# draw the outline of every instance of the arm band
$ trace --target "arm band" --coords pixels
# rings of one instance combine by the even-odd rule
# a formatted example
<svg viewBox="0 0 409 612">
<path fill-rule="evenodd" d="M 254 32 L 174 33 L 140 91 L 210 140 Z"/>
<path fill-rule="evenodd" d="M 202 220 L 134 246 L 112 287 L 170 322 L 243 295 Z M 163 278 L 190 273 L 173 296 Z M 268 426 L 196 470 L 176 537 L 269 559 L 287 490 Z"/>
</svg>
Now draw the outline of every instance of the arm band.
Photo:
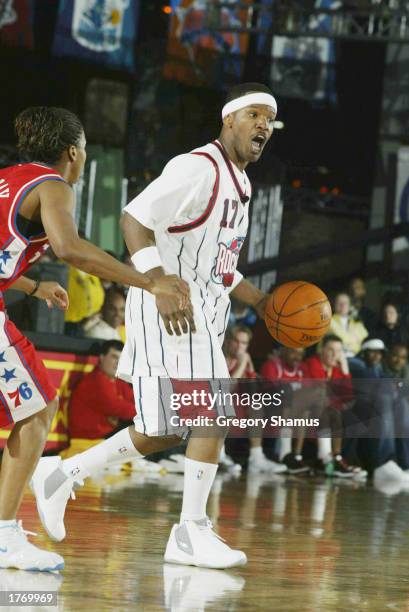
<svg viewBox="0 0 409 612">
<path fill-rule="evenodd" d="M 34 296 L 35 294 L 38 290 L 41 282 L 40 280 L 36 280 L 35 283 L 35 285 L 33 289 L 30 293 L 26 294 L 29 296 Z"/>
<path fill-rule="evenodd" d="M 162 267 L 162 262 L 158 251 L 156 246 L 152 246 L 141 249 L 132 255 L 131 260 L 136 270 L 142 273 L 144 273 L 154 268 L 158 267 Z"/>
</svg>

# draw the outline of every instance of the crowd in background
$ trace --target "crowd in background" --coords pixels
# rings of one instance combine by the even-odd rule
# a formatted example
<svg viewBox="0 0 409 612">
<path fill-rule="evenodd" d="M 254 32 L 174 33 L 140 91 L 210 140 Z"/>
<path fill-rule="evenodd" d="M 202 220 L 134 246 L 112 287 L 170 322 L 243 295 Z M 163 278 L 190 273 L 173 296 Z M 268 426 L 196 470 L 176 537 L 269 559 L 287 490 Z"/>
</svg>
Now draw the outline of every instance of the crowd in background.
<svg viewBox="0 0 409 612">
<path fill-rule="evenodd" d="M 275 441 L 275 456 L 287 466 L 288 472 L 298 474 L 310 472 L 309 467 L 320 473 L 344 477 L 364 477 L 368 471 L 378 480 L 394 480 L 409 483 L 409 304 L 399 295 L 380 296 L 378 311 L 367 307 L 365 282 L 360 278 L 353 278 L 347 290 L 336 293 L 333 299 L 333 316 L 329 331 L 319 345 L 306 352 L 302 349 L 273 348 L 265 361 L 258 364 L 257 375 L 251 356 L 251 321 L 247 308 L 240 315 L 234 314 L 234 325 L 228 331 L 226 347 L 229 354 L 234 354 L 238 364 L 252 368 L 252 375 L 273 381 L 284 381 L 292 383 L 303 381 L 304 388 L 314 380 L 325 382 L 325 393 L 311 399 L 304 390 L 302 398 L 305 414 L 321 416 L 321 430 L 314 440 L 313 462 L 304 459 L 304 448 L 311 460 L 308 432 L 280 431 Z M 237 313 L 239 307 L 235 305 L 233 311 Z"/>
<path fill-rule="evenodd" d="M 235 467 L 235 459 L 246 465 L 249 472 L 263 472 L 299 474 L 321 473 L 332 476 L 364 478 L 368 472 L 379 479 L 393 479 L 409 483 L 409 393 L 406 387 L 409 382 L 409 304 L 400 296 L 388 294 L 379 298 L 378 311 L 367 306 L 365 281 L 354 277 L 345 291 L 340 291 L 333 296 L 333 316 L 329 331 L 320 344 L 308 350 L 280 347 L 272 342 L 263 360 L 252 358 L 252 329 L 258 320 L 254 311 L 233 300 L 224 348 L 230 375 L 234 379 L 281 381 L 293 387 L 292 404 L 283 408 L 284 416 L 318 416 L 321 422 L 319 432 L 281 427 L 265 440 L 260 430 L 249 434 L 244 458 L 235 452 L 235 444 L 226 444 L 231 455 L 222 452 L 222 463 L 228 469 Z M 71 267 L 68 274 L 69 309 L 66 314 L 65 335 L 105 340 L 96 370 L 84 378 L 73 393 L 70 412 L 71 437 L 92 439 L 108 436 L 131 420 L 134 413 L 133 397 L 127 384 L 115 381 L 116 363 L 125 341 L 124 315 L 127 288 L 107 283 Z M 98 395 L 97 408 L 83 405 L 90 387 Z M 350 431 L 351 422 L 363 424 L 362 436 Z M 308 388 L 306 381 L 318 381 Z"/>
</svg>

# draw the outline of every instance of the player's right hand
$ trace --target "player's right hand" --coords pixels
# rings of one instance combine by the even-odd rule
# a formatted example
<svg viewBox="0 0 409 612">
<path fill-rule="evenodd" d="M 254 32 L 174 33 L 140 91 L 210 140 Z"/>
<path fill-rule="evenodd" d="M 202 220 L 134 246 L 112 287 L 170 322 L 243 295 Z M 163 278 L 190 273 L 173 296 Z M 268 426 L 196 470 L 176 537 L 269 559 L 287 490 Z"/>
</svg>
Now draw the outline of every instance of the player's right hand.
<svg viewBox="0 0 409 612">
<path fill-rule="evenodd" d="M 190 300 L 185 308 L 180 308 L 178 302 L 171 298 L 156 296 L 156 304 L 163 321 L 168 334 L 172 335 L 175 333 L 179 336 L 189 331 L 189 327 L 192 332 L 196 331 L 193 315 L 193 308 Z"/>
<path fill-rule="evenodd" d="M 179 310 L 184 310 L 190 304 L 190 290 L 189 286 L 186 282 L 176 275 L 162 275 L 158 277 L 152 278 L 152 286 L 151 293 L 158 298 L 166 298 L 172 301 L 168 305 L 169 310 L 173 310 L 170 304 L 172 303 L 176 304 L 177 302 Z"/>
</svg>

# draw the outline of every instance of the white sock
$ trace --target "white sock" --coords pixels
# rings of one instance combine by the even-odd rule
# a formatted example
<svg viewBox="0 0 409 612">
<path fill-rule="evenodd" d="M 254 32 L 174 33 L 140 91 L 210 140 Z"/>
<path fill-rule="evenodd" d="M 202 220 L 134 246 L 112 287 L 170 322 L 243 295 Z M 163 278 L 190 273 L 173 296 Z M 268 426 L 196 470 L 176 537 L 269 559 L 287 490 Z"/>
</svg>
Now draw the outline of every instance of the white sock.
<svg viewBox="0 0 409 612">
<path fill-rule="evenodd" d="M 322 460 L 324 463 L 328 463 L 331 459 L 332 455 L 332 442 L 331 438 L 325 437 L 318 437 L 318 458 Z"/>
<path fill-rule="evenodd" d="M 256 446 L 254 447 L 250 447 L 250 457 L 248 457 L 252 460 L 256 460 L 261 458 L 264 456 L 262 446 Z"/>
<path fill-rule="evenodd" d="M 180 522 L 187 520 L 199 520 L 206 517 L 206 506 L 210 491 L 218 468 L 218 464 L 207 463 L 187 458 L 185 458 L 184 486 L 182 510 Z"/>
<path fill-rule="evenodd" d="M 76 479 L 83 479 L 97 473 L 106 466 L 115 463 L 124 462 L 132 458 L 142 458 L 143 456 L 134 446 L 129 433 L 129 429 L 125 428 L 106 440 L 82 453 L 69 458 L 62 462 L 62 468 L 65 474 Z"/>
<path fill-rule="evenodd" d="M 292 451 L 292 428 L 288 427 L 282 427 L 280 434 L 280 447 L 279 458 L 280 462 L 288 453 L 289 455 Z"/>
</svg>

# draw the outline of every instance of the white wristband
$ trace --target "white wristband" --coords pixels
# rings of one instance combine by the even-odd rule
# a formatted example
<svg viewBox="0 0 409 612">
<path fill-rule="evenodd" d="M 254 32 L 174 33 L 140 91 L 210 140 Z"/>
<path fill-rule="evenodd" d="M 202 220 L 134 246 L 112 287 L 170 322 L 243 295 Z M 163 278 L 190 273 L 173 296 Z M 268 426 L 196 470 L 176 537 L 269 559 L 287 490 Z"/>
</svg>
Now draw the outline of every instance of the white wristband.
<svg viewBox="0 0 409 612">
<path fill-rule="evenodd" d="M 141 249 L 132 255 L 131 260 L 136 270 L 142 273 L 144 273 L 154 268 L 158 267 L 162 267 L 162 262 L 158 251 L 156 246 L 152 246 Z"/>
</svg>

